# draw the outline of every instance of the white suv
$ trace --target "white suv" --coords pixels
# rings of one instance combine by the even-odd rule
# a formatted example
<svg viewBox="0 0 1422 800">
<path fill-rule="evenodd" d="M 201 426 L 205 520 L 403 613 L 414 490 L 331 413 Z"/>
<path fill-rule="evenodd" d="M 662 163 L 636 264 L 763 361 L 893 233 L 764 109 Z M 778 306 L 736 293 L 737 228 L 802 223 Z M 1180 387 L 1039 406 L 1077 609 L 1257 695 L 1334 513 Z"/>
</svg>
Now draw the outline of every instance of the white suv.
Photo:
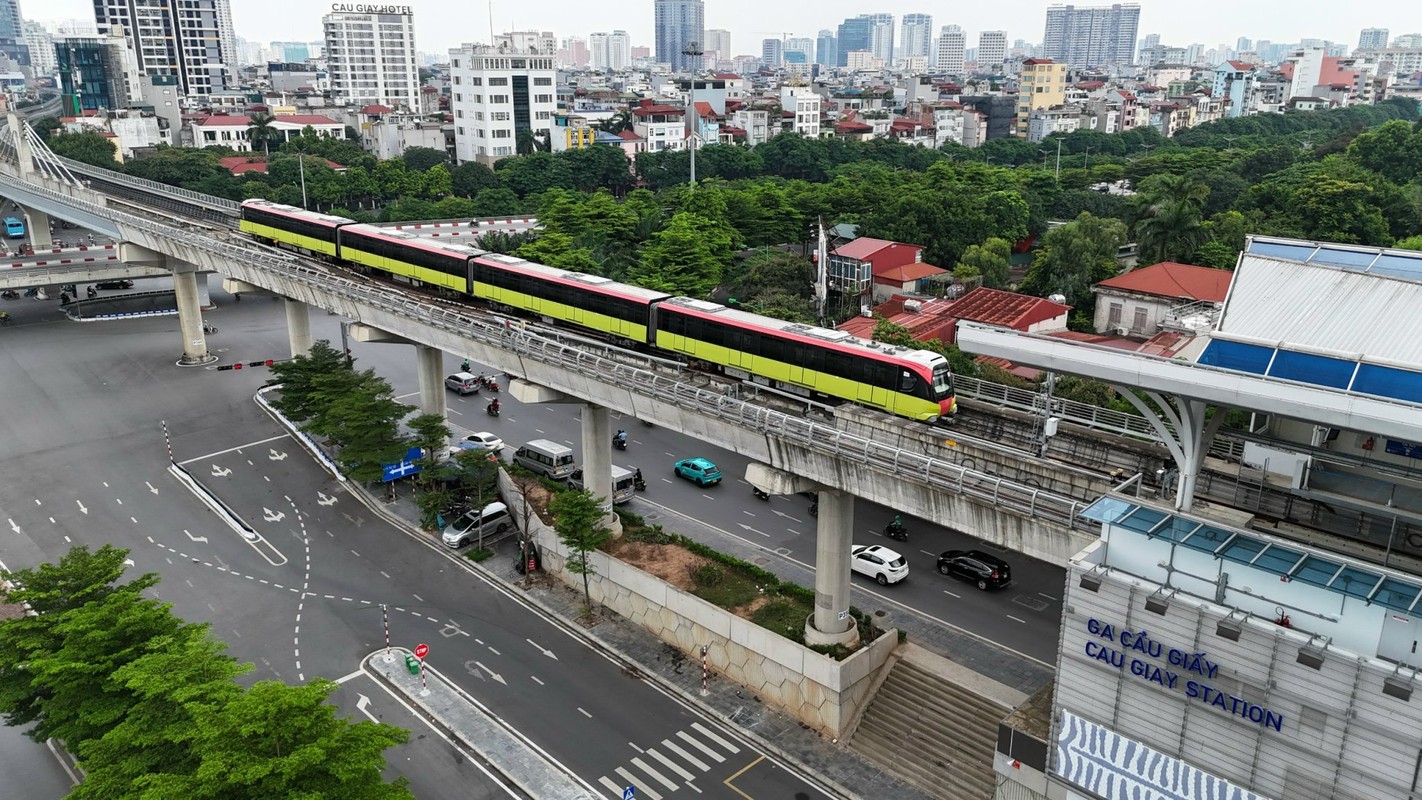
<svg viewBox="0 0 1422 800">
<path fill-rule="evenodd" d="M 908 573 L 908 566 L 905 558 L 895 551 L 881 545 L 854 545 L 851 551 L 851 567 L 853 571 L 875 579 L 881 586 L 899 582 L 906 578 Z"/>
</svg>

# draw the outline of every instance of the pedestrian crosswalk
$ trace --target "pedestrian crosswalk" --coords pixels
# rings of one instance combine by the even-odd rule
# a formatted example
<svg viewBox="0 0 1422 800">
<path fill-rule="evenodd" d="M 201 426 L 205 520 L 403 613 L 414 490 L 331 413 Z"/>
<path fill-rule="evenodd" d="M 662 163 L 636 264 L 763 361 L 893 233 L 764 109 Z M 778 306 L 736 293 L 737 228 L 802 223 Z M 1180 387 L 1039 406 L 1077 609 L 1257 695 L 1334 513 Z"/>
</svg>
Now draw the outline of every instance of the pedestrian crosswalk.
<svg viewBox="0 0 1422 800">
<path fill-rule="evenodd" d="M 731 741 L 700 722 L 693 722 L 689 729 L 680 730 L 651 747 L 640 753 L 598 780 L 599 784 L 606 789 L 611 797 L 621 800 L 627 787 L 635 787 L 635 797 L 658 800 L 695 780 L 700 775 L 725 762 L 728 755 L 736 755 L 741 749 Z M 692 785 L 691 788 L 700 793 L 700 789 Z"/>
</svg>

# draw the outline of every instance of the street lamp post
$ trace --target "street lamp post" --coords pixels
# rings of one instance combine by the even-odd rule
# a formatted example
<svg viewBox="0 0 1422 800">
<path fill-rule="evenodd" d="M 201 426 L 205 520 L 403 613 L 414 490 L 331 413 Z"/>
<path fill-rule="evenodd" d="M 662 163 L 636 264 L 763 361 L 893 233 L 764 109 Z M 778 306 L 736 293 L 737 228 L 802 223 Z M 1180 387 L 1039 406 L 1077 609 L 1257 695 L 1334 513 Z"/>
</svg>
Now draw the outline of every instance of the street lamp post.
<svg viewBox="0 0 1422 800">
<path fill-rule="evenodd" d="M 691 137 L 688 144 L 690 151 L 690 166 L 689 183 L 694 188 L 696 184 L 696 141 L 699 130 L 699 118 L 695 104 L 695 85 L 697 69 L 700 57 L 705 54 L 698 42 L 692 41 L 686 44 L 682 50 L 682 54 L 696 60 L 692 61 L 688 114 L 691 127 Z"/>
</svg>

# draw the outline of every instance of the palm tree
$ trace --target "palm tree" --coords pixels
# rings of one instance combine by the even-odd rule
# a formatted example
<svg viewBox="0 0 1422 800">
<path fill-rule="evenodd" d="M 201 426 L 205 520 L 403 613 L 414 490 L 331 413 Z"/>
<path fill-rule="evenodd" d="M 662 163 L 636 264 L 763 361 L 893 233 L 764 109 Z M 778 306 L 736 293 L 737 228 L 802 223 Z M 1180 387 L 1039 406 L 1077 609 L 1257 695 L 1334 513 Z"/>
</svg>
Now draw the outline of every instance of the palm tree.
<svg viewBox="0 0 1422 800">
<path fill-rule="evenodd" d="M 624 131 L 629 130 L 633 127 L 632 115 L 629 110 L 624 109 L 620 111 L 612 117 L 599 124 L 599 129 L 611 133 L 618 134 Z"/>
<path fill-rule="evenodd" d="M 1199 207 L 1189 200 L 1177 200 L 1149 206 L 1146 214 L 1137 221 L 1134 227 L 1141 257 L 1149 261 L 1143 263 L 1158 263 L 1164 261 L 1177 261 L 1190 262 L 1207 237 Z"/>
<path fill-rule="evenodd" d="M 269 143 L 276 141 L 281 141 L 282 133 L 274 128 L 272 124 L 276 119 L 268 112 L 257 112 L 250 117 L 247 135 L 250 142 L 254 143 L 261 142 L 264 153 L 269 159 Z"/>
</svg>

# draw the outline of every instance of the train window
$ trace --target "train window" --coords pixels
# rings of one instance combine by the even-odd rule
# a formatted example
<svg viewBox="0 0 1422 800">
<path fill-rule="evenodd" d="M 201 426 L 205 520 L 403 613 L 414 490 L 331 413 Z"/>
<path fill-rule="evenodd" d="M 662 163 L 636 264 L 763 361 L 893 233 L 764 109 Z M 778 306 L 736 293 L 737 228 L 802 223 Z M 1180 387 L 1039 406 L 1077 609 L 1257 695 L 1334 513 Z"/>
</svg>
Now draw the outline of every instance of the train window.
<svg viewBox="0 0 1422 800">
<path fill-rule="evenodd" d="M 847 353 L 831 350 L 825 353 L 825 371 L 834 376 L 853 380 L 857 378 L 852 357 Z"/>
<path fill-rule="evenodd" d="M 783 362 L 787 359 L 785 357 L 786 343 L 779 338 L 774 336 L 764 336 L 761 341 L 760 354 L 762 357 L 776 361 Z"/>
<path fill-rule="evenodd" d="M 817 372 L 823 371 L 824 365 L 824 355 L 823 351 L 816 347 L 807 345 L 801 348 L 800 365 L 805 369 Z"/>
<path fill-rule="evenodd" d="M 915 386 L 916 380 L 916 376 L 911 370 L 903 369 L 899 375 L 899 386 L 898 390 L 901 392 L 911 392 Z"/>
</svg>

